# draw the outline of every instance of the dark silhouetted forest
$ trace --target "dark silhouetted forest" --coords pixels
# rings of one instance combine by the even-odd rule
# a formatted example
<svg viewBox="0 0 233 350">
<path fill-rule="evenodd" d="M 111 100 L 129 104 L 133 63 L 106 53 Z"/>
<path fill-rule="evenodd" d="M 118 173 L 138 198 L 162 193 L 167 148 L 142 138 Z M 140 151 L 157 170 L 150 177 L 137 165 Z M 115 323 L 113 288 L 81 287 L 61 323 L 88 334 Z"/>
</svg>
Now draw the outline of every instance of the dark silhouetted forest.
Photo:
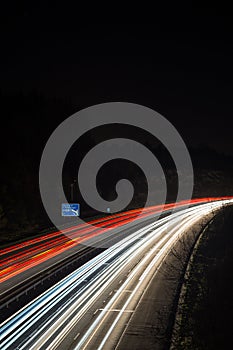
<svg viewBox="0 0 233 350">
<path fill-rule="evenodd" d="M 40 197 L 38 182 L 38 173 L 41 154 L 48 138 L 56 127 L 65 119 L 78 110 L 70 101 L 57 98 L 47 98 L 34 91 L 29 94 L 17 93 L 0 93 L 1 119 L 1 152 L 0 193 L 0 231 L 4 241 L 7 236 L 19 238 L 18 233 L 28 232 L 33 233 L 51 224 L 44 210 Z M 98 143 L 111 137 L 128 137 L 142 143 L 152 151 L 161 163 L 166 176 L 168 188 L 168 200 L 175 199 L 177 176 L 173 162 L 166 149 L 150 136 L 139 130 L 130 131 L 125 128 L 117 127 L 109 129 L 106 126 L 95 131 L 91 131 L 82 137 L 78 142 L 78 148 L 74 145 L 68 155 L 64 167 L 64 176 L 63 181 L 68 202 L 70 198 L 70 185 L 77 176 L 79 164 L 86 153 Z M 222 154 L 205 146 L 189 148 L 194 167 L 195 177 L 194 197 L 232 195 L 233 191 L 231 180 L 233 173 L 233 157 Z M 144 174 L 138 167 L 131 163 L 122 160 L 117 162 L 112 161 L 101 169 L 97 178 L 97 185 L 100 193 L 105 199 L 112 200 L 116 194 L 114 188 L 116 181 L 124 177 L 128 178 L 135 186 L 135 195 L 129 208 L 143 206 L 146 200 L 147 186 Z M 82 203 L 82 216 L 95 215 L 94 211 L 85 204 L 75 184 L 75 190 L 74 200 Z"/>
</svg>

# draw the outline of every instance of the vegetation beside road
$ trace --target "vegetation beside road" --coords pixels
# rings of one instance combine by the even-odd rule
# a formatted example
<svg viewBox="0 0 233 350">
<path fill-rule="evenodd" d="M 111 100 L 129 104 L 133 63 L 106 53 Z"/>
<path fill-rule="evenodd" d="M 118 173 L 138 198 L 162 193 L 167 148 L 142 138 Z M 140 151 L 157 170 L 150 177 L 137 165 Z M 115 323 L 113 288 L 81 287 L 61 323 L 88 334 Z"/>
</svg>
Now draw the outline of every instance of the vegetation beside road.
<svg viewBox="0 0 233 350">
<path fill-rule="evenodd" d="M 17 92 L 0 92 L 0 99 L 1 111 L 4 118 L 4 133 L 1 160 L 0 185 L 0 245 L 9 244 L 36 234 L 41 227 L 50 227 L 51 223 L 43 206 L 40 196 L 38 175 L 41 156 L 46 143 L 52 133 L 59 124 L 72 114 L 87 106 L 84 101 L 77 105 L 66 99 L 47 97 L 34 90 L 29 93 Z M 145 134 L 141 131 L 118 127 L 102 126 L 96 131 L 85 134 L 72 148 L 66 158 L 63 171 L 63 183 L 67 201 L 71 201 L 71 186 L 77 177 L 77 171 L 84 156 L 100 142 L 112 137 L 132 138 L 140 143 L 144 139 L 144 144 L 154 155 L 162 166 L 167 182 L 168 201 L 175 201 L 177 193 L 177 169 L 166 147 L 156 142 L 155 138 L 149 133 Z M 194 198 L 217 196 L 228 196 L 233 195 L 232 179 L 233 173 L 233 157 L 222 154 L 204 145 L 194 148 L 189 146 L 190 153 L 194 169 L 195 180 L 194 187 Z M 147 182 L 143 171 L 132 162 L 121 159 L 116 162 L 110 162 L 100 170 L 97 180 L 98 190 L 104 199 L 110 201 L 116 199 L 115 185 L 119 179 L 126 178 L 133 183 L 135 194 L 132 201 L 127 209 L 144 206 L 147 199 Z M 81 195 L 76 183 L 74 187 L 74 201 L 81 204 L 81 212 L 84 217 L 93 216 L 99 214 L 87 205 Z M 160 187 L 155 176 L 154 189 L 160 191 Z M 47 122 L 42 124 L 42 119 Z"/>
<path fill-rule="evenodd" d="M 172 348 L 180 350 L 193 349 L 197 350 L 218 349 L 228 349 L 231 342 L 231 335 L 233 327 L 233 320 L 232 316 L 233 310 L 233 235 L 233 207 L 226 207 L 221 214 L 217 215 L 213 222 L 206 230 L 200 241 L 191 263 L 188 278 L 185 282 L 185 293 L 183 298 L 179 305 L 179 311 L 180 315 L 178 323 L 173 335 Z"/>
</svg>

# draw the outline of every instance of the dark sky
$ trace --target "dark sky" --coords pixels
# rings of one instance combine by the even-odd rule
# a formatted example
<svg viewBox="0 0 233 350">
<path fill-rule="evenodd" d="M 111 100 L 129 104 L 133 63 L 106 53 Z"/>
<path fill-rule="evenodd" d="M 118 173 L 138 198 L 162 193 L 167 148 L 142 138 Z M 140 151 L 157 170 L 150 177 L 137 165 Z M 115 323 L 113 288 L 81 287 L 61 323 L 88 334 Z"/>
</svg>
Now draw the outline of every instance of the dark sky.
<svg viewBox="0 0 233 350">
<path fill-rule="evenodd" d="M 184 9 L 184 13 L 166 15 L 160 18 L 158 13 L 153 22 L 146 24 L 141 21 L 133 24 L 121 23 L 95 23 L 88 19 L 80 24 L 81 13 L 77 14 L 75 22 L 71 10 L 23 7 L 19 4 L 17 8 L 9 8 L 1 12 L 1 73 L 0 88 L 3 93 L 9 94 L 20 91 L 27 94 L 34 90 L 47 97 L 59 97 L 72 102 L 77 110 L 97 103 L 113 101 L 125 101 L 139 103 L 155 109 L 172 122 L 188 144 L 194 145 L 205 144 L 222 152 L 233 155 L 232 118 L 233 114 L 232 85 L 232 20 L 227 9 L 223 12 L 217 8 L 195 9 Z M 22 122 L 22 129 L 29 125 Z M 46 123 L 41 114 L 40 121 Z"/>
</svg>

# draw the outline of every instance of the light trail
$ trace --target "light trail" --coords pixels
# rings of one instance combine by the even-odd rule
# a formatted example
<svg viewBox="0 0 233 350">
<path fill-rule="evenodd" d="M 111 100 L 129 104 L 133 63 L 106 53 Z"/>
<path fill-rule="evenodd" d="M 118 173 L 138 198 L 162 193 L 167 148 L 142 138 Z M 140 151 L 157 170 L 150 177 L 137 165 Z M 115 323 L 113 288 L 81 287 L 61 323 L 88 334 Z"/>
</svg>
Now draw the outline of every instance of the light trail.
<svg viewBox="0 0 233 350">
<path fill-rule="evenodd" d="M 206 204 L 202 204 L 179 211 L 142 228 L 131 234 L 86 263 L 33 301 L 20 310 L 1 325 L 2 338 L 1 349 L 14 349 L 18 346 L 22 349 L 56 349 L 77 323 L 81 322 L 83 317 L 87 312 L 98 300 L 111 283 L 114 284 L 118 276 L 131 264 L 137 264 L 117 292 L 112 297 L 108 303 L 85 333 L 80 339 L 76 349 L 81 349 L 92 340 L 91 335 L 99 329 L 108 313 L 108 309 L 114 306 L 123 285 L 125 289 L 139 271 L 141 274 L 139 279 L 140 283 L 144 283 L 151 271 L 168 252 L 181 234 L 199 220 L 211 212 L 219 209 L 224 204 L 232 203 L 229 200 Z M 103 339 L 99 349 L 103 346 L 113 330 L 109 330 Z M 117 324 L 121 311 L 114 322 Z M 142 255 L 141 261 L 136 260 Z M 148 253 L 143 256 L 144 252 Z"/>
<path fill-rule="evenodd" d="M 58 255 L 90 239 L 115 228 L 123 226 L 133 220 L 137 220 L 138 215 L 142 209 L 129 210 L 130 211 L 91 221 L 88 223 L 95 225 L 93 228 L 87 227 L 83 224 L 70 227 L 64 230 L 69 236 L 69 237 L 62 235 L 59 231 L 52 233 L 14 245 L 10 247 L 0 250 L 1 259 L 0 264 L 0 283 L 1 283 L 13 277 Z M 148 208 L 144 208 L 145 212 L 144 217 L 155 214 L 163 209 L 164 212 L 172 209 L 175 207 L 180 207 L 217 200 L 228 198 L 229 197 L 224 197 L 220 198 L 207 198 L 197 199 L 175 203 L 153 206 Z"/>
</svg>

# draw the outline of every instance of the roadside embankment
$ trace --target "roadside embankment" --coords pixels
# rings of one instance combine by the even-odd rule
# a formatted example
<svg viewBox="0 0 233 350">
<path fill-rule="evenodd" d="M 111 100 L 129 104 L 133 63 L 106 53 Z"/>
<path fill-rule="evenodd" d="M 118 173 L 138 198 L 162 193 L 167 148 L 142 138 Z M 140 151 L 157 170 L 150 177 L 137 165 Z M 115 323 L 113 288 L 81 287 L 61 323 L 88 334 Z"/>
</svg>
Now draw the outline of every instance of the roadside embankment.
<svg viewBox="0 0 233 350">
<path fill-rule="evenodd" d="M 233 311 L 233 207 L 232 206 L 223 209 L 206 229 L 198 242 L 191 259 L 186 273 L 178 306 L 172 340 L 171 349 L 183 350 L 222 349 L 228 349 L 231 342 L 231 336 L 233 328 L 233 319 L 232 317 Z"/>
</svg>

